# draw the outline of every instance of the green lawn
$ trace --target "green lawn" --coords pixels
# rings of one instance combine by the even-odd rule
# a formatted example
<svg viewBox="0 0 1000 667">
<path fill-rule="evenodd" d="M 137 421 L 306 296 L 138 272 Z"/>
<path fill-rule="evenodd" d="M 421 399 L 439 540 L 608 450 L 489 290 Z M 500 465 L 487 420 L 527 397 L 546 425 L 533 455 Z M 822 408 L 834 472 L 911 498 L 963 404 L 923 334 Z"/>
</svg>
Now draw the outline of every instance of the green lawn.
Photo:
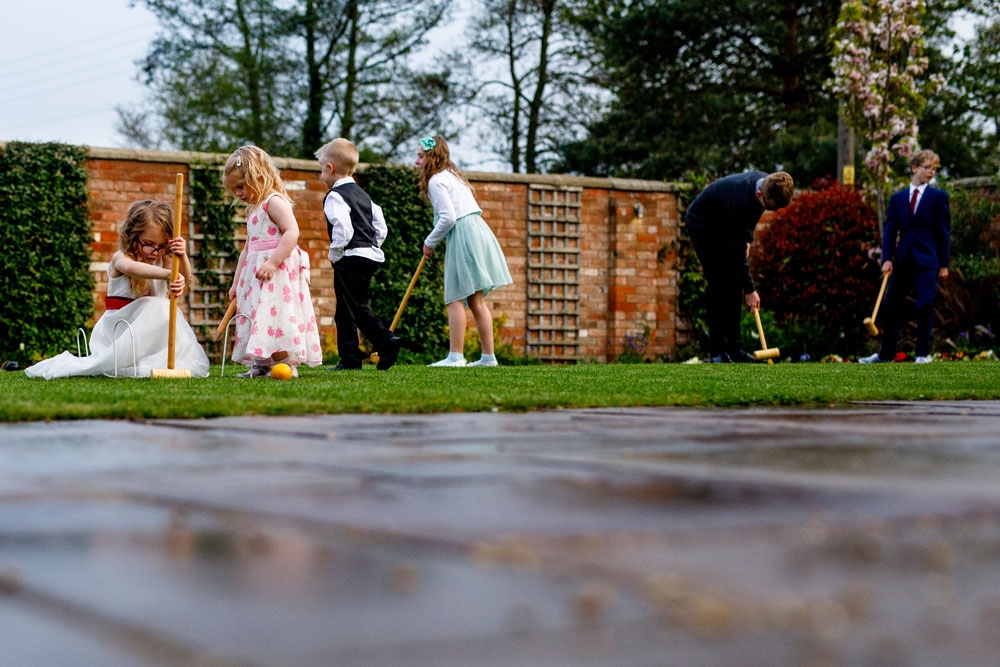
<svg viewBox="0 0 1000 667">
<path fill-rule="evenodd" d="M 668 364 L 548 366 L 526 366 L 491 368 L 433 368 L 399 365 L 384 373 L 370 367 L 350 373 L 303 368 L 301 378 L 286 382 L 264 379 L 236 379 L 237 366 L 227 365 L 227 377 L 219 378 L 219 367 L 213 367 L 211 378 L 178 380 L 150 379 L 74 378 L 48 381 L 27 378 L 23 372 L 0 372 L 0 421 L 81 419 L 196 418 L 254 414 L 405 413 L 456 411 L 518 411 L 559 408 L 645 406 L 703 406 L 826 405 L 862 400 L 1000 399 L 1000 361 L 917 364 L 907 363 L 864 366 L 856 364 L 696 365 Z"/>
</svg>

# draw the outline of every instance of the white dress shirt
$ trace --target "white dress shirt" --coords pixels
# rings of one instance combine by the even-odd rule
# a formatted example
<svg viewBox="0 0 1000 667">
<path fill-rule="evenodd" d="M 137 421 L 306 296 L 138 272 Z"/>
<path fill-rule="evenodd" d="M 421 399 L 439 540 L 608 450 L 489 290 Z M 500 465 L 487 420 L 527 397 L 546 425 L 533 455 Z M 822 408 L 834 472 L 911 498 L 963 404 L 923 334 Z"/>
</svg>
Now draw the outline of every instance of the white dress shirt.
<svg viewBox="0 0 1000 667">
<path fill-rule="evenodd" d="M 345 250 L 346 245 L 353 239 L 354 230 L 350 215 L 350 208 L 338 192 L 331 189 L 325 199 L 323 208 L 328 222 L 332 225 L 329 255 L 331 262 L 336 262 L 345 256 L 361 256 L 379 262 L 384 262 L 385 257 L 381 247 L 387 235 L 387 227 L 381 207 L 372 202 L 372 221 L 375 232 L 376 247 L 359 247 Z M 338 180 L 334 185 L 334 188 L 345 183 L 355 183 L 354 178 L 349 176 Z"/>
</svg>

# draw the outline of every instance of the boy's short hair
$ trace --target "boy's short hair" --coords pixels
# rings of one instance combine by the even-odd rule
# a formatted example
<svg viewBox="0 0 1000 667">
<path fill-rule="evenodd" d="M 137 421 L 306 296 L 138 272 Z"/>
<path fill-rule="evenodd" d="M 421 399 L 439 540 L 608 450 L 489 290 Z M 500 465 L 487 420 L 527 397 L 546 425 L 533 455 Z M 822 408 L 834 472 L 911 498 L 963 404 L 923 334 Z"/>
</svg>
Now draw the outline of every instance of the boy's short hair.
<svg viewBox="0 0 1000 667">
<path fill-rule="evenodd" d="M 915 152 L 911 157 L 909 163 L 910 167 L 920 166 L 924 165 L 938 167 L 940 166 L 940 157 L 933 151 L 928 149 L 924 149 Z"/>
<path fill-rule="evenodd" d="M 790 174 L 783 171 L 779 171 L 766 176 L 761 186 L 761 194 L 769 209 L 776 210 L 786 207 L 792 200 L 794 193 L 794 182 Z"/>
<path fill-rule="evenodd" d="M 359 152 L 356 146 L 350 141 L 344 138 L 338 138 L 329 142 L 316 151 L 316 157 L 322 163 L 332 163 L 338 172 L 349 176 L 354 174 L 359 162 Z"/>
</svg>

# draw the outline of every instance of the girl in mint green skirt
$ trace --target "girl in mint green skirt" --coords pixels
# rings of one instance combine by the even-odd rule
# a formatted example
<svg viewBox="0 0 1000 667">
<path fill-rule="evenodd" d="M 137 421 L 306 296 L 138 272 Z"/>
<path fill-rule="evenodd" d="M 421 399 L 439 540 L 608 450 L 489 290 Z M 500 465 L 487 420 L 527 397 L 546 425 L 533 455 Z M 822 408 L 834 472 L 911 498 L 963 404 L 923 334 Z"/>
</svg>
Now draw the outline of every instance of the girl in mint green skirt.
<svg viewBox="0 0 1000 667">
<path fill-rule="evenodd" d="M 494 234 L 481 217 L 482 210 L 476 201 L 471 187 L 452 161 L 446 141 L 440 136 L 421 138 L 416 163 L 420 171 L 420 192 L 432 205 L 435 217 L 435 227 L 424 241 L 423 254 L 429 258 L 443 238 L 447 243 L 444 265 L 445 283 L 444 298 L 448 311 L 450 348 L 448 357 L 430 366 L 498 366 L 494 349 L 492 316 L 484 298 L 490 291 L 512 283 L 504 255 Z M 464 355 L 464 341 L 466 326 L 465 304 L 472 313 L 482 346 L 481 359 L 467 364 Z"/>
</svg>

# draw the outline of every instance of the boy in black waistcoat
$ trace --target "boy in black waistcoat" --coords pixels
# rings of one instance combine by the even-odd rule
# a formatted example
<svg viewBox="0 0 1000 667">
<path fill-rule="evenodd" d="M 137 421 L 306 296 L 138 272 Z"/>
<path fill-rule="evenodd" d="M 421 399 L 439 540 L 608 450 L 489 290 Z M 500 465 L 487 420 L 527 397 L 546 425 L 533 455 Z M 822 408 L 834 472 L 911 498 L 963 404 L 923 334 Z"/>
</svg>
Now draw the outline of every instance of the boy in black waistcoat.
<svg viewBox="0 0 1000 667">
<path fill-rule="evenodd" d="M 359 154 L 355 145 L 346 139 L 338 138 L 326 144 L 315 153 L 322 169 L 320 178 L 330 189 L 324 201 L 324 210 L 330 242 L 329 256 L 334 270 L 334 288 L 337 302 L 335 316 L 338 349 L 341 361 L 333 370 L 355 370 L 361 368 L 364 357 L 359 347 L 358 329 L 370 340 L 379 355 L 377 370 L 386 370 L 396 362 L 402 343 L 371 310 L 369 292 L 373 275 L 385 258 L 381 247 L 387 235 L 387 228 L 382 211 L 352 178 L 359 160 Z"/>
<path fill-rule="evenodd" d="M 742 301 L 751 309 L 759 308 L 760 300 L 750 273 L 748 258 L 755 227 L 765 210 L 776 211 L 788 205 L 794 193 L 793 178 L 784 171 L 768 174 L 757 170 L 728 176 L 709 184 L 688 207 L 686 213 L 686 226 L 707 281 L 708 312 L 711 359 L 712 363 L 752 362 L 754 357 L 743 349 L 740 328 Z"/>
</svg>

